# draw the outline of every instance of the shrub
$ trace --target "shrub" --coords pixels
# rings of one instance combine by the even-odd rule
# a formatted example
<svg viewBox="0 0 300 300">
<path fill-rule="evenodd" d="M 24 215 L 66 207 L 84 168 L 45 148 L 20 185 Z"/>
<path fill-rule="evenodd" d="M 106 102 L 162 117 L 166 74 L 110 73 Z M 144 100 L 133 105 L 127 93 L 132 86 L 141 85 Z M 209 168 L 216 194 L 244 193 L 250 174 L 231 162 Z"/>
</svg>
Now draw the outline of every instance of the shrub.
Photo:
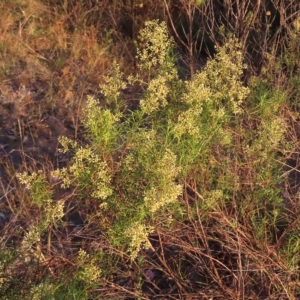
<svg viewBox="0 0 300 300">
<path fill-rule="evenodd" d="M 101 229 L 102 234 L 99 239 L 107 239 L 120 252 L 129 251 L 132 262 L 137 259 L 142 249 L 155 249 L 148 238 L 157 230 L 185 222 L 197 223 L 198 236 L 203 230 L 203 223 L 226 237 L 222 244 L 232 247 L 228 232 L 233 231 L 238 236 L 241 228 L 246 228 L 258 250 L 278 239 L 277 230 L 282 223 L 289 222 L 281 194 L 280 186 L 283 181 L 280 175 L 284 154 L 290 151 L 291 145 L 286 142 L 286 122 L 280 110 L 286 95 L 276 90 L 269 90 L 267 85 L 253 78 L 251 89 L 243 86 L 241 79 L 244 68 L 241 46 L 235 38 L 231 38 L 223 47 L 217 49 L 216 57 L 209 61 L 204 69 L 194 75 L 190 82 L 179 79 L 175 65 L 176 56 L 172 48 L 173 42 L 168 36 L 165 23 L 150 20 L 141 32 L 139 39 L 140 47 L 137 53 L 139 72 L 125 81 L 117 63 L 112 64 L 111 74 L 100 87 L 107 101 L 102 108 L 92 96 L 88 97 L 86 115 L 84 120 L 86 141 L 84 146 L 65 137 L 60 138 L 61 152 L 71 151 L 73 155 L 69 167 L 56 170 L 51 175 L 61 180 L 61 187 L 74 189 L 77 209 L 92 205 L 95 211 L 89 213 L 90 223 Z M 39 242 L 39 236 L 46 227 L 62 218 L 62 210 L 57 214 L 54 200 L 50 200 L 51 194 L 41 176 L 23 174 L 18 177 L 32 191 L 32 205 L 38 204 L 43 210 L 43 221 L 28 231 L 23 243 L 32 238 L 32 245 Z M 97 272 L 96 262 L 92 258 L 85 269 L 81 262 L 90 256 L 81 249 L 78 260 L 81 261 L 79 278 L 88 285 L 105 274 L 104 268 Z M 121 90 L 128 85 L 138 85 L 142 91 L 139 108 L 133 111 L 123 110 Z M 288 257 L 290 268 L 294 270 L 299 260 L 285 247 L 299 247 L 293 231 L 288 237 L 289 246 L 282 246 L 282 255 Z M 241 267 L 249 259 L 240 254 L 239 262 Z M 211 234 L 216 245 L 219 238 L 208 230 L 207 235 Z M 208 252 L 207 256 L 212 257 L 206 241 L 202 245 Z M 91 276 L 90 269 L 97 277 Z"/>
<path fill-rule="evenodd" d="M 120 111 L 120 90 L 126 86 L 118 66 L 113 64 L 111 74 L 100 87 L 107 100 L 107 107 L 98 107 L 95 98 L 88 97 L 85 124 L 89 142 L 87 146 L 81 146 L 76 142 L 64 137 L 60 137 L 61 152 L 73 151 L 74 155 L 70 167 L 54 171 L 51 176 L 61 178 L 63 188 L 75 187 L 78 196 L 99 199 L 99 216 L 108 213 L 113 216 L 108 229 L 112 237 L 117 236 L 127 238 L 134 258 L 142 245 L 150 245 L 146 238 L 153 230 L 151 224 L 155 224 L 156 216 L 179 204 L 185 177 L 203 153 L 209 156 L 210 147 L 220 135 L 228 135 L 228 127 L 236 115 L 241 113 L 241 105 L 248 93 L 248 89 L 243 87 L 240 80 L 244 66 L 237 41 L 233 39 L 218 51 L 216 58 L 208 63 L 206 68 L 195 76 L 193 80 L 184 82 L 179 79 L 175 66 L 175 58 L 172 54 L 172 40 L 169 38 L 165 24 L 152 21 L 146 23 L 146 27 L 141 32 L 139 41 L 143 47 L 138 50 L 139 69 L 141 73 L 129 78 L 130 84 L 140 84 L 144 91 L 140 104 L 140 109 L 126 114 Z M 27 188 L 32 190 L 33 203 L 41 200 L 35 198 L 42 197 L 47 188 L 36 189 L 41 179 L 32 175 L 28 176 L 18 175 L 22 183 L 34 182 L 32 186 L 27 184 Z M 134 229 L 140 228 L 139 237 Z M 108 107 L 114 104 L 113 111 Z"/>
</svg>

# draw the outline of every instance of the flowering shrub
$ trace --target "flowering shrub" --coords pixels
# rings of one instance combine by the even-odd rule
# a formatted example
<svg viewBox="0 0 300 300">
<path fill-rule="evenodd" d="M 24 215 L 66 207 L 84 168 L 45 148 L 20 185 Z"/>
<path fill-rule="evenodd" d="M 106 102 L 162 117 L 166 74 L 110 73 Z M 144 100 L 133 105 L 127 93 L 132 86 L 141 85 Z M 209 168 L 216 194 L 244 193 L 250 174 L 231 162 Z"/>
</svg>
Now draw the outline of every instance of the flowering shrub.
<svg viewBox="0 0 300 300">
<path fill-rule="evenodd" d="M 104 107 L 98 106 L 96 98 L 88 97 L 86 113 L 84 121 L 88 143 L 84 146 L 65 137 L 60 138 L 61 152 L 72 151 L 73 157 L 68 168 L 57 169 L 51 176 L 61 179 L 61 188 L 74 188 L 78 197 L 84 202 L 88 200 L 98 201 L 97 210 L 94 216 L 115 246 L 126 246 L 132 259 L 136 258 L 141 249 L 153 247 L 147 237 L 154 232 L 159 220 L 160 225 L 166 224 L 182 210 L 183 187 L 192 173 L 195 181 L 199 185 L 205 200 L 201 205 L 203 213 L 220 208 L 243 188 L 241 177 L 232 172 L 232 159 L 241 150 L 257 164 L 265 164 L 284 138 L 285 130 L 283 119 L 279 116 L 258 122 L 259 134 L 244 131 L 240 124 L 246 99 L 249 95 L 249 88 L 244 87 L 240 79 L 245 67 L 238 41 L 233 38 L 221 48 L 217 49 L 216 57 L 208 62 L 205 68 L 199 72 L 189 82 L 179 79 L 175 65 L 175 58 L 172 47 L 173 43 L 167 33 L 166 24 L 155 21 L 148 21 L 139 38 L 140 47 L 137 52 L 138 67 L 140 73 L 128 77 L 127 84 L 117 64 L 113 63 L 110 76 L 105 77 L 105 83 L 99 86 L 107 102 Z M 143 92 L 140 98 L 140 108 L 134 111 L 123 111 L 120 104 L 122 100 L 120 91 L 128 84 L 139 84 Z M 28 176 L 23 174 L 18 177 L 33 193 L 32 201 L 40 203 L 44 200 L 35 200 L 37 191 L 34 187 L 41 184 L 39 177 L 35 174 Z M 62 213 L 50 205 L 50 201 L 46 199 L 45 225 L 55 221 L 48 216 L 55 212 L 61 219 Z M 34 226 L 25 237 L 24 243 L 39 241 L 39 232 Z M 237 146 L 234 141 L 237 137 L 236 132 L 244 136 L 243 143 Z M 208 169 L 214 177 L 202 183 Z M 272 176 L 273 170 L 265 169 L 264 178 Z M 258 151 L 262 154 L 254 160 Z M 48 199 L 51 195 L 41 194 Z M 257 175 L 256 181 L 262 177 Z"/>
</svg>

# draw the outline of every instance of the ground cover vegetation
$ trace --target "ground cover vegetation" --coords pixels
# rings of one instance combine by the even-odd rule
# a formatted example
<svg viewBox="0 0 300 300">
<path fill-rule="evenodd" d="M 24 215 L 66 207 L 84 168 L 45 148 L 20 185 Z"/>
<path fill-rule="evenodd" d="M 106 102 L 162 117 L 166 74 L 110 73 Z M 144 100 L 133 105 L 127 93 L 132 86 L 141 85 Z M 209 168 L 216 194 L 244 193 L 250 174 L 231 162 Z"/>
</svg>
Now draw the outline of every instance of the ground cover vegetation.
<svg viewBox="0 0 300 300">
<path fill-rule="evenodd" d="M 166 0 L 162 1 L 144 0 L 119 1 L 0 0 L 0 93 L 0 299 L 298 299 L 300 295 L 299 129 L 299 95 L 300 5 L 298 1 L 266 0 L 262 1 Z"/>
</svg>

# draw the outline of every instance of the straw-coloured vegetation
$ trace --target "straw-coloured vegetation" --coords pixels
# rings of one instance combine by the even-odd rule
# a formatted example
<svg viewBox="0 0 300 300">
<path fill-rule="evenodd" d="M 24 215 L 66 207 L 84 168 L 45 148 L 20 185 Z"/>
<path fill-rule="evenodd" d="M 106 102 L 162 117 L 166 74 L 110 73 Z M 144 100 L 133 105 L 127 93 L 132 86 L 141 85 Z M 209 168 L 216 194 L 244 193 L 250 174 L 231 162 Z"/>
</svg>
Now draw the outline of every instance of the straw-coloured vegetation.
<svg viewBox="0 0 300 300">
<path fill-rule="evenodd" d="M 0 125 L 0 299 L 285 299 L 298 299 L 300 295 L 300 273 L 299 138 L 299 53 L 300 38 L 297 24 L 300 12 L 300 5 L 294 1 L 221 1 L 167 0 L 156 2 L 152 0 L 112 1 L 67 1 L 0 1 L 1 18 L 0 23 Z"/>
</svg>

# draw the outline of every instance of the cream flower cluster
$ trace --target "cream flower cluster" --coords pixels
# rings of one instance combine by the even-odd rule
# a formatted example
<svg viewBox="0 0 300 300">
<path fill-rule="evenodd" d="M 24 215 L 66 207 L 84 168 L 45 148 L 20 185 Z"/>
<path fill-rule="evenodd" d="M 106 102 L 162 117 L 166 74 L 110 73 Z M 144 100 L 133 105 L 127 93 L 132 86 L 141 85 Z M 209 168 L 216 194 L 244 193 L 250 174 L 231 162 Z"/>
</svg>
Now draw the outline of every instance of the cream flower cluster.
<svg viewBox="0 0 300 300">
<path fill-rule="evenodd" d="M 125 234 L 130 240 L 129 248 L 130 254 L 131 259 L 134 260 L 137 256 L 138 252 L 143 248 L 147 249 L 152 247 L 148 239 L 149 234 L 153 232 L 154 228 L 150 226 L 147 226 L 138 222 L 134 222 L 125 232 Z"/>
<path fill-rule="evenodd" d="M 170 38 L 167 29 L 166 22 L 159 23 L 158 21 L 147 21 L 145 24 L 145 28 L 140 31 L 140 39 L 142 44 L 137 51 L 137 57 L 140 61 L 140 68 L 144 70 L 150 70 L 163 65 L 166 65 L 166 58 L 170 49 L 172 48 L 173 42 Z"/>
<path fill-rule="evenodd" d="M 87 146 L 88 147 L 79 147 L 75 148 L 75 155 L 69 168 L 63 168 L 52 172 L 52 176 L 58 178 L 62 179 L 62 188 L 68 188 L 73 182 L 83 187 L 88 186 L 92 186 L 92 191 L 91 196 L 98 199 L 105 199 L 112 194 L 112 190 L 109 186 L 111 178 L 108 168 L 106 163 L 102 161 L 101 157 L 97 154 L 91 148 Z M 66 151 L 65 145 L 72 144 L 72 141 L 66 138 L 60 139 L 64 147 L 62 151 Z"/>
</svg>

